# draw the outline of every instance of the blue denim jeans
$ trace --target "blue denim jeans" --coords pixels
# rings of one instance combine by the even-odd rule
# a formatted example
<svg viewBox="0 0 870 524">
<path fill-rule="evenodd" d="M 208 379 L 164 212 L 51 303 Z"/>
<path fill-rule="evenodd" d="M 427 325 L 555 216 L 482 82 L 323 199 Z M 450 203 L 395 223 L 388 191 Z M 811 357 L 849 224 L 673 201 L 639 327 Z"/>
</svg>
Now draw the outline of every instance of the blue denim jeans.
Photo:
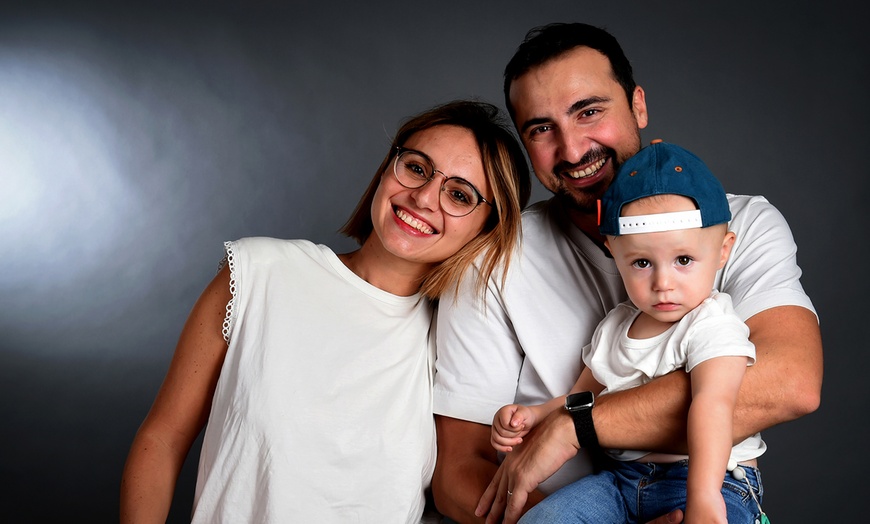
<svg viewBox="0 0 870 524">
<path fill-rule="evenodd" d="M 520 524 L 543 523 L 561 523 L 618 524 L 633 523 L 642 524 L 678 508 L 685 509 L 688 462 L 684 461 L 668 464 L 607 461 L 605 470 L 583 478 L 557 491 L 535 506 L 520 519 Z M 722 491 L 726 506 L 729 524 L 754 524 L 760 521 L 761 510 L 748 490 L 746 480 L 735 480 L 730 473 L 725 473 Z M 759 470 L 741 465 L 760 503 L 763 490 Z"/>
</svg>

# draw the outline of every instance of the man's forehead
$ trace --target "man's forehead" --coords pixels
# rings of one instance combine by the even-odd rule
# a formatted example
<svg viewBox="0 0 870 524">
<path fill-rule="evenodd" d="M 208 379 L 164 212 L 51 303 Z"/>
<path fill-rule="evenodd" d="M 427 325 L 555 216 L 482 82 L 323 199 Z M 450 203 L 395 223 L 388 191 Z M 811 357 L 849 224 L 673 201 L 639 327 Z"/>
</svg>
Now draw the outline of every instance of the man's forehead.
<svg viewBox="0 0 870 524">
<path fill-rule="evenodd" d="M 594 75 L 607 75 L 613 78 L 612 66 L 607 56 L 598 50 L 584 46 L 577 46 L 531 67 L 516 78 L 514 82 L 530 75 L 540 76 L 545 75 L 551 75 L 555 72 L 561 72 L 566 69 L 579 73 Z"/>
<path fill-rule="evenodd" d="M 531 69 L 513 81 L 510 86 L 509 96 L 517 128 L 522 130 L 542 121 L 553 120 L 573 114 L 590 104 L 608 102 L 625 96 L 621 87 L 615 78 L 609 61 L 605 55 L 589 47 L 578 47 Z"/>
</svg>

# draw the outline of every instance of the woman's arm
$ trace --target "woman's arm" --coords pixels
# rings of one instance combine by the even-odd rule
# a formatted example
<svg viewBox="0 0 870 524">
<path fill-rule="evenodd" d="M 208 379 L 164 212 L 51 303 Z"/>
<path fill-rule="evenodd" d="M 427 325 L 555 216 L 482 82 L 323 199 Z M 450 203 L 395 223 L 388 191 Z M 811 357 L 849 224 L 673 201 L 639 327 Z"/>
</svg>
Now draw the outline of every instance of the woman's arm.
<svg viewBox="0 0 870 524">
<path fill-rule="evenodd" d="M 197 301 L 183 329 L 167 374 L 150 411 L 136 434 L 124 468 L 121 484 L 120 523 L 165 522 L 170 508 L 177 478 L 192 444 L 206 423 L 214 391 L 227 348 L 222 333 L 227 304 L 232 297 L 229 286 L 229 269 L 225 266 L 212 281 Z"/>
</svg>

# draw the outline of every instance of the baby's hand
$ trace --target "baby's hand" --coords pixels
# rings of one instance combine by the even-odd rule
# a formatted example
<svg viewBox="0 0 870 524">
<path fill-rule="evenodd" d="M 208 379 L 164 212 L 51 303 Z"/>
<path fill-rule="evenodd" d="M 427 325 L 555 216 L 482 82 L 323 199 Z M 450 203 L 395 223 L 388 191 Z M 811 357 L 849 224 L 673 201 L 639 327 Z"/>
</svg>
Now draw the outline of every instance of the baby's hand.
<svg viewBox="0 0 870 524">
<path fill-rule="evenodd" d="M 532 428 L 535 422 L 534 412 L 528 407 L 520 405 L 512 404 L 503 407 L 499 409 L 494 418 L 492 427 L 491 442 L 494 448 L 498 451 L 507 452 L 512 451 L 512 446 L 520 444 L 523 438 Z"/>
<path fill-rule="evenodd" d="M 684 521 L 688 523 L 697 522 L 701 522 L 719 524 L 728 524 L 725 502 L 721 494 L 716 492 L 702 495 L 693 495 L 688 497 Z"/>
</svg>

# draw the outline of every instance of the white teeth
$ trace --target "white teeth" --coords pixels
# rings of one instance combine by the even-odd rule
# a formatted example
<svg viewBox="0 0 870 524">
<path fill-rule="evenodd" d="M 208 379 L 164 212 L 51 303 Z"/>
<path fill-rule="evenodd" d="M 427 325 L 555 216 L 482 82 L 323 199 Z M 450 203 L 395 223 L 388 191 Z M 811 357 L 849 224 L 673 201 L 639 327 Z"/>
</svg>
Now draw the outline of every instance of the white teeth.
<svg viewBox="0 0 870 524">
<path fill-rule="evenodd" d="M 603 166 L 607 159 L 603 158 L 583 170 L 568 172 L 569 176 L 575 179 L 584 178 L 589 176 L 593 174 L 599 170 Z"/>
<path fill-rule="evenodd" d="M 400 209 L 396 210 L 396 214 L 402 221 L 421 232 L 425 234 L 434 234 L 435 230 L 406 213 Z"/>
</svg>

